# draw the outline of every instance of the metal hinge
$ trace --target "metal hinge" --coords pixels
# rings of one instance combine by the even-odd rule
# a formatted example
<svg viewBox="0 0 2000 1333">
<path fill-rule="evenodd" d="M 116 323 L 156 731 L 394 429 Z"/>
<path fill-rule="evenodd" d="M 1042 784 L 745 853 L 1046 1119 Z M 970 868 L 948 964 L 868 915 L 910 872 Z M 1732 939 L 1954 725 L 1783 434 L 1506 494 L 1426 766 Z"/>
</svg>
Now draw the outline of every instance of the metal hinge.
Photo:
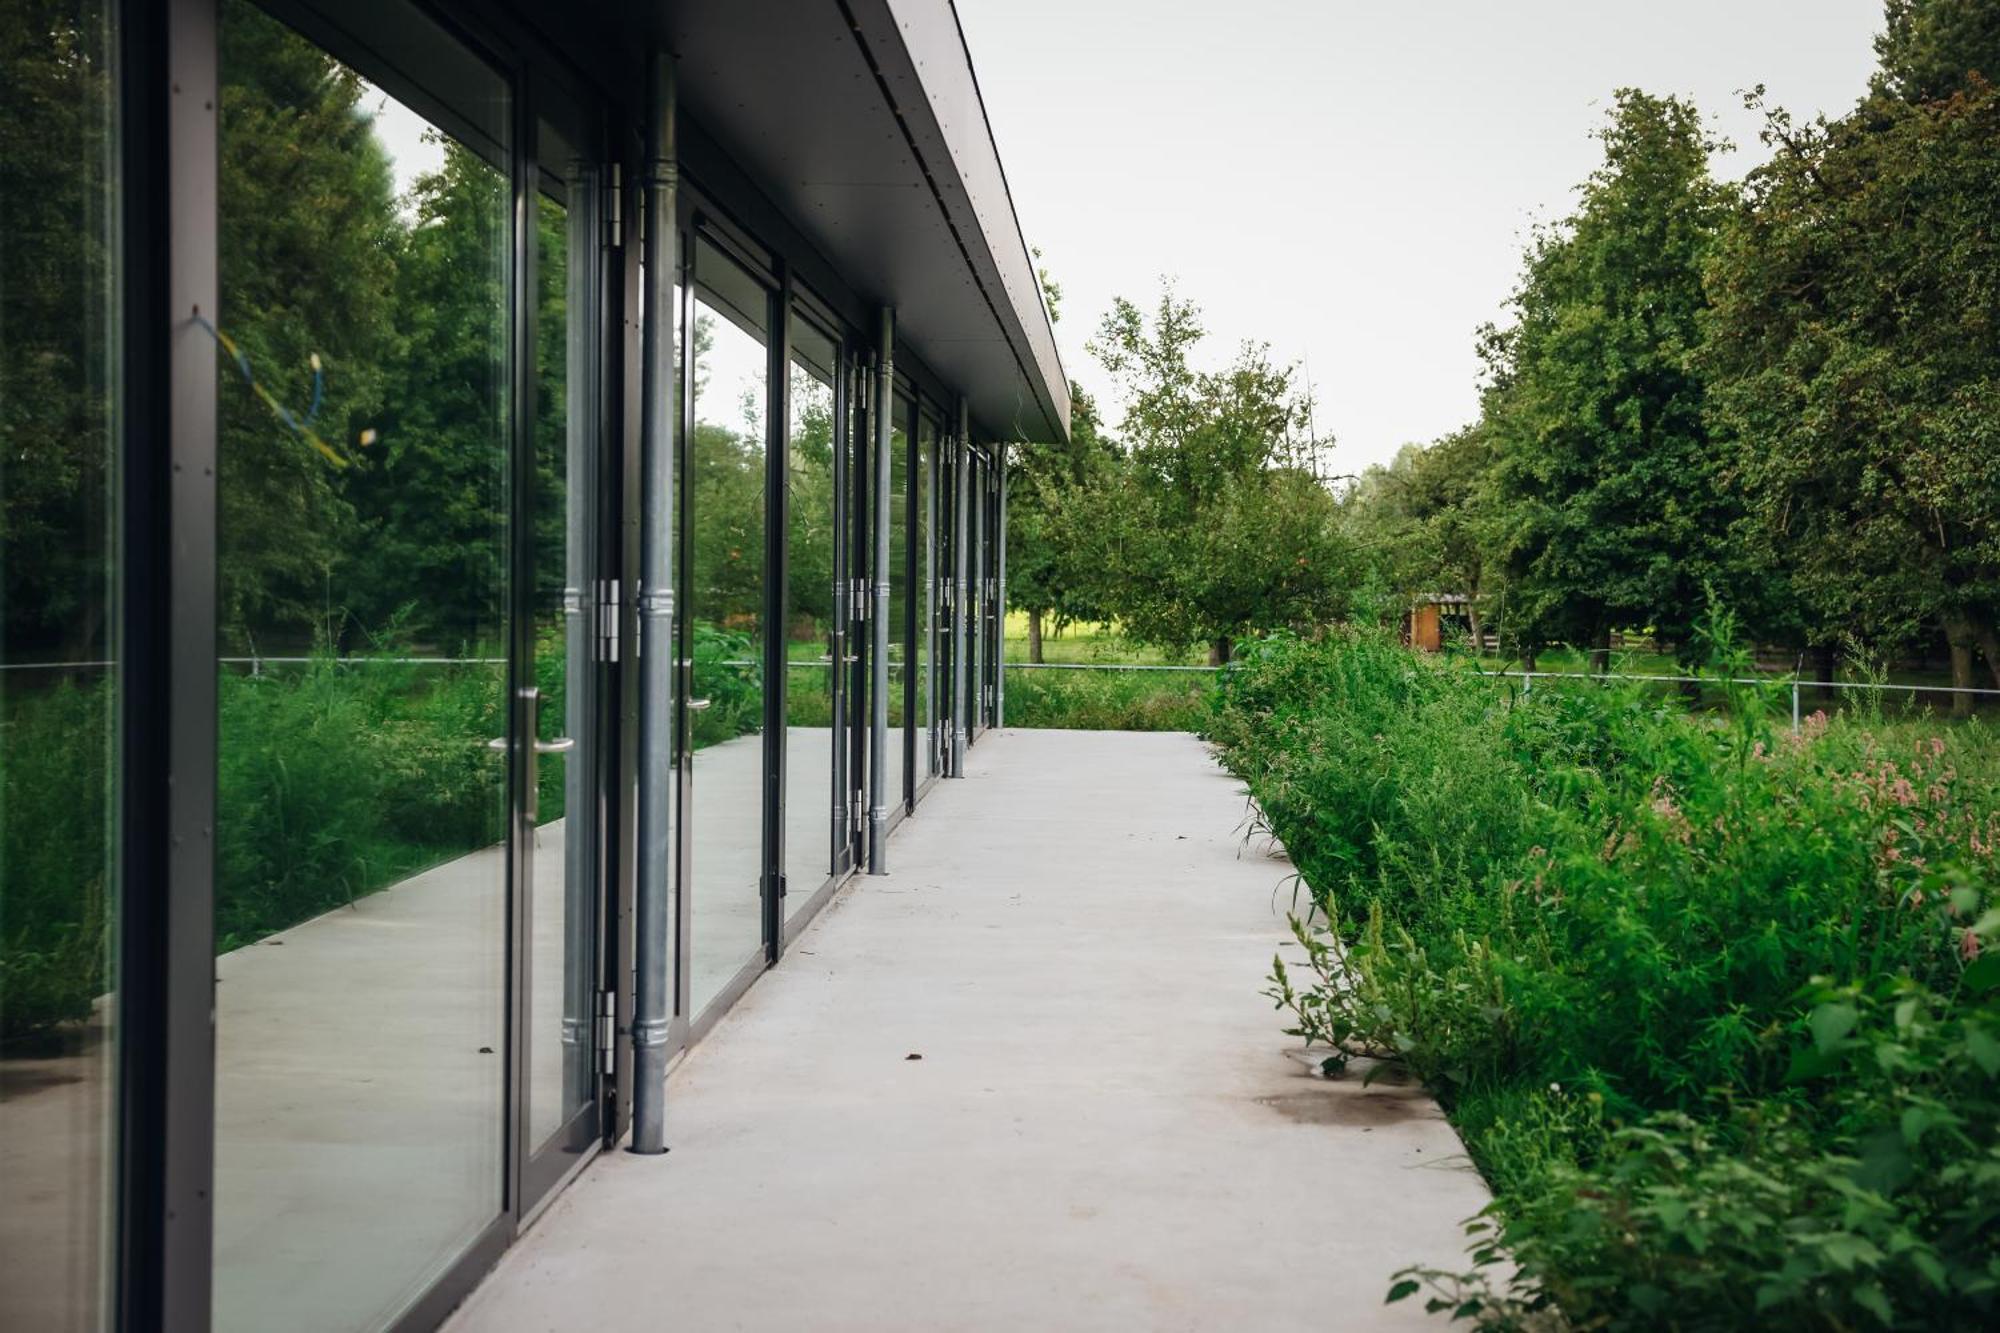
<svg viewBox="0 0 2000 1333">
<path fill-rule="evenodd" d="M 852 590 L 851 594 L 854 611 L 853 619 L 857 621 L 866 621 L 870 614 L 869 585 L 865 578 L 856 578 L 851 581 Z"/>
<path fill-rule="evenodd" d="M 616 663 L 620 658 L 622 616 L 620 602 L 620 581 L 614 578 L 598 580 L 597 627 L 598 655 L 601 662 Z"/>
<path fill-rule="evenodd" d="M 622 164 L 615 162 L 606 165 L 602 179 L 604 183 L 604 196 L 603 205 L 605 222 L 604 241 L 607 249 L 617 249 L 623 245 L 623 203 Z"/>
<path fill-rule="evenodd" d="M 616 995 L 613 990 L 600 991 L 600 1010 L 598 1022 L 598 1046 L 601 1072 L 607 1075 L 615 1074 L 616 1065 Z"/>
</svg>

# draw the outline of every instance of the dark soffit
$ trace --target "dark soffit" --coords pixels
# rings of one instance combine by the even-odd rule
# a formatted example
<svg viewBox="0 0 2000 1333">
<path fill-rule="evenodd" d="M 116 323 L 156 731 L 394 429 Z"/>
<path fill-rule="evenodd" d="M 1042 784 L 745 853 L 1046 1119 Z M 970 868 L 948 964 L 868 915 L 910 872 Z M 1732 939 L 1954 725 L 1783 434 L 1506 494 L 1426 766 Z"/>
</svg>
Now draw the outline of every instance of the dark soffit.
<svg viewBox="0 0 2000 1333">
<path fill-rule="evenodd" d="M 901 338 L 939 378 L 965 392 L 981 434 L 1000 441 L 1067 438 L 1069 393 L 1029 253 L 1020 231 L 955 12 L 948 0 L 709 0 L 670 6 L 662 16 L 666 38 L 679 59 L 682 104 L 690 120 L 832 265 L 855 297 L 896 308 Z"/>
</svg>

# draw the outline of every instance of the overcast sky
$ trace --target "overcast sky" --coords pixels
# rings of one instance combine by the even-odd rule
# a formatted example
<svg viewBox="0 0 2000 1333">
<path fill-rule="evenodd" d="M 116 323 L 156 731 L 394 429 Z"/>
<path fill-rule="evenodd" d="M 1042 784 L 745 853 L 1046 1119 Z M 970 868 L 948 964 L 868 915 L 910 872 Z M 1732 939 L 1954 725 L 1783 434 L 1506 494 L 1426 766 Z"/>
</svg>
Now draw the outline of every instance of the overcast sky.
<svg viewBox="0 0 2000 1333">
<path fill-rule="evenodd" d="M 1600 155 L 1591 135 L 1619 86 L 1690 96 L 1737 147 L 1717 168 L 1738 177 L 1764 153 L 1738 91 L 1759 83 L 1796 115 L 1847 110 L 1870 74 L 1881 0 L 1080 0 L 955 0 L 1020 219 L 1065 294 L 1056 334 L 1070 378 L 1106 398 L 1106 376 L 1084 347 L 1116 294 L 1151 305 L 1163 273 L 1204 310 L 1217 363 L 1248 337 L 1271 342 L 1275 356 L 1310 367 L 1318 434 L 1336 436 L 1335 472 L 1389 459 L 1404 441 L 1433 439 L 1476 416 L 1475 327 L 1498 316 L 1517 275 L 1525 230 L 1534 219 L 1561 216 Z"/>
</svg>

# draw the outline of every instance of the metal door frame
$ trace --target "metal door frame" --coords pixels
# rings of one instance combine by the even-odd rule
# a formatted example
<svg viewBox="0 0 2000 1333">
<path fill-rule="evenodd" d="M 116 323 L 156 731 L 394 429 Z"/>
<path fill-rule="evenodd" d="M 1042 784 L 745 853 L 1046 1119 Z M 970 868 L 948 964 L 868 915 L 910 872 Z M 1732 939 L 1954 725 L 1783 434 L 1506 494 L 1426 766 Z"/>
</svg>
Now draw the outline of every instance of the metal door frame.
<svg viewBox="0 0 2000 1333">
<path fill-rule="evenodd" d="M 575 145 L 598 169 L 589 179 L 585 233 L 595 238 L 591 256 L 596 299 L 593 317 L 587 472 L 589 494 L 568 500 L 589 506 L 589 572 L 574 614 L 586 616 L 591 696 L 584 809 L 565 809 L 565 839 L 588 829 L 589 847 L 582 868 L 594 907 L 588 1012 L 578 1017 L 588 1032 L 594 1081 L 592 1096 L 539 1145 L 529 1141 L 528 1086 L 533 1029 L 527 1012 L 533 984 L 530 912 L 536 888 L 525 784 L 518 814 L 523 827 L 516 997 L 512 1003 L 516 1076 L 509 1093 L 513 1112 L 517 1227 L 524 1227 L 616 1132 L 617 1019 L 631 1008 L 613 983 L 613 960 L 621 956 L 617 923 L 623 860 L 625 748 L 620 705 L 624 688 L 624 589 L 629 581 L 624 558 L 624 463 L 628 447 L 624 302 L 627 294 L 625 170 L 614 151 L 611 108 L 567 82 L 559 83 L 530 73 L 519 93 L 523 197 L 517 217 L 526 221 L 521 251 L 525 265 L 517 316 L 525 342 L 518 407 L 526 454 L 512 521 L 531 533 L 535 510 L 533 449 L 538 407 L 534 362 L 540 294 L 533 230 L 540 179 L 539 126 L 557 107 L 591 141 Z M 533 542 L 517 539 L 516 618 L 526 642 L 528 672 L 533 672 Z M 535 782 L 534 756 L 522 782 Z"/>
</svg>

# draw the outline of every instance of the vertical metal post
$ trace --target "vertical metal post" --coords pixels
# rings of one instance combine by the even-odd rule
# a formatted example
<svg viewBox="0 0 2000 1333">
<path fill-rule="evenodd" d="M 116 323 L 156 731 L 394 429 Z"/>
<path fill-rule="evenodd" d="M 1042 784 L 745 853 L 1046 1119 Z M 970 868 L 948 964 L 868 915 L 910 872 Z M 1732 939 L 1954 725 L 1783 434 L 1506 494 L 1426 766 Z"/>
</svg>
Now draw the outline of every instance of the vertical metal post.
<svg viewBox="0 0 2000 1333">
<path fill-rule="evenodd" d="M 1800 683 L 1795 674 L 1791 687 L 1791 728 L 1794 735 L 1799 734 L 1801 730 L 1801 698 Z"/>
<path fill-rule="evenodd" d="M 1005 658 L 1004 651 L 1007 610 L 1006 589 L 1007 554 L 1007 485 L 1008 471 L 1005 447 L 999 449 L 996 467 L 998 473 L 996 541 L 997 545 L 996 622 L 994 651 L 995 697 L 995 729 L 1005 726 Z"/>
<path fill-rule="evenodd" d="M 831 624 L 829 639 L 829 693 L 831 720 L 832 789 L 830 841 L 832 873 L 843 874 L 851 864 L 848 728 L 849 691 L 847 661 L 850 630 L 849 589 L 849 508 L 846 491 L 849 450 L 853 427 L 850 406 L 852 387 L 851 353 L 844 343 L 837 347 L 833 379 L 833 494 L 832 505 L 833 541 Z"/>
<path fill-rule="evenodd" d="M 644 285 L 642 296 L 641 502 L 643 511 L 639 585 L 640 635 L 637 650 L 640 684 L 638 853 L 636 899 L 633 1117 L 631 1151 L 644 1154 L 664 1153 L 664 1074 L 674 1003 L 670 934 L 673 855 L 670 814 L 674 793 L 675 651 L 673 535 L 675 456 L 674 437 L 675 403 L 672 290 L 678 266 L 677 241 L 676 73 L 671 55 L 656 51 L 651 58 L 645 158 L 642 166 Z"/>
<path fill-rule="evenodd" d="M 968 509 L 971 498 L 970 478 L 969 405 L 962 397 L 958 402 L 957 427 L 951 447 L 954 460 L 954 536 L 951 749 L 950 777 L 964 777 L 964 756 L 969 733 L 967 675 L 971 633 L 978 633 L 978 626 L 969 619 Z"/>
<path fill-rule="evenodd" d="M 766 962 L 776 964 L 783 948 L 783 901 L 787 891 L 785 868 L 788 685 L 787 631 L 789 576 L 788 555 L 791 320 L 791 279 L 788 265 L 783 268 L 768 301 L 765 548 L 765 589 L 763 637 L 764 703 L 764 777 L 761 898 Z"/>
<path fill-rule="evenodd" d="M 215 1086 L 214 894 L 217 748 L 217 374 L 213 328 L 218 320 L 218 20 L 216 0 L 119 6 L 119 199 L 122 239 L 115 268 L 122 319 L 119 418 L 121 525 L 117 596 L 119 844 L 117 1013 L 118 1105 L 115 1328 L 208 1330 L 212 1309 Z"/>
<path fill-rule="evenodd" d="M 886 874 L 888 715 L 888 648 L 890 640 L 891 552 L 891 457 L 893 418 L 893 357 L 895 310 L 885 307 L 879 314 L 879 344 L 875 391 L 874 510 L 872 642 L 873 646 L 868 873 L 875 875 Z"/>
</svg>

